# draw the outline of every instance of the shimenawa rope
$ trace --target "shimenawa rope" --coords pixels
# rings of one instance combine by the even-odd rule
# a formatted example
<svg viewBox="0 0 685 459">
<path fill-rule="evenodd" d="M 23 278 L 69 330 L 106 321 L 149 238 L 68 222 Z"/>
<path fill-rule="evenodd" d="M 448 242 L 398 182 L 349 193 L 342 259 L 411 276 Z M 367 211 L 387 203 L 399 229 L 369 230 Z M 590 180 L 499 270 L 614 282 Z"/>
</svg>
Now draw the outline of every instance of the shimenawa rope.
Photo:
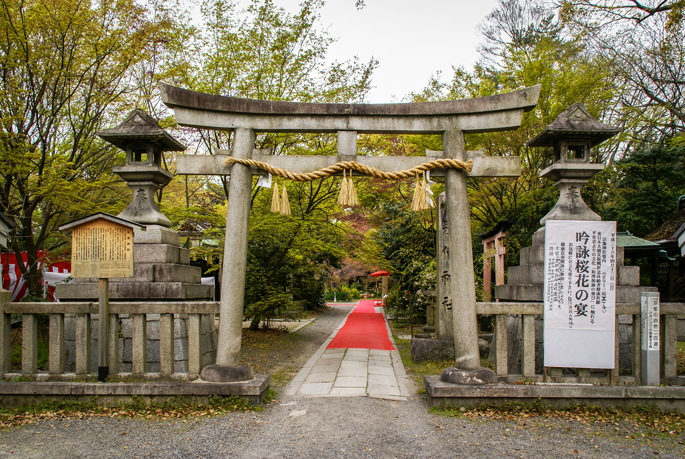
<svg viewBox="0 0 685 459">
<path fill-rule="evenodd" d="M 412 210 L 417 211 L 431 209 L 430 203 L 426 191 L 427 186 L 425 172 L 437 168 L 447 168 L 462 169 L 468 172 L 472 171 L 472 160 L 464 161 L 452 159 L 439 159 L 424 163 L 409 169 L 391 172 L 384 172 L 372 167 L 353 161 L 347 161 L 339 162 L 327 167 L 308 173 L 297 173 L 271 165 L 266 162 L 250 159 L 227 157 L 225 164 L 233 164 L 237 163 L 262 169 L 274 176 L 284 178 L 282 197 L 279 198 L 277 179 L 274 183 L 271 210 L 285 216 L 290 215 L 290 210 L 285 183 L 285 179 L 296 181 L 311 181 L 324 178 L 343 172 L 343 176 L 338 204 L 344 207 L 358 206 L 359 204 L 352 176 L 352 170 L 374 177 L 389 180 L 397 180 L 415 177 L 416 182 Z M 423 174 L 423 184 L 419 183 L 419 174 Z M 349 177 L 346 176 L 346 171 L 350 172 Z"/>
<path fill-rule="evenodd" d="M 438 159 L 425 163 L 421 164 L 410 169 L 398 171 L 388 172 L 381 171 L 375 168 L 353 161 L 345 161 L 339 162 L 327 167 L 308 173 L 297 173 L 271 165 L 265 162 L 251 159 L 227 157 L 225 164 L 232 164 L 237 163 L 260 168 L 273 175 L 295 181 L 311 181 L 328 177 L 339 173 L 343 171 L 356 171 L 363 174 L 378 178 L 389 180 L 397 180 L 415 177 L 416 175 L 429 170 L 440 168 L 462 169 L 467 172 L 471 172 L 473 163 L 472 160 L 464 161 L 452 159 Z"/>
</svg>

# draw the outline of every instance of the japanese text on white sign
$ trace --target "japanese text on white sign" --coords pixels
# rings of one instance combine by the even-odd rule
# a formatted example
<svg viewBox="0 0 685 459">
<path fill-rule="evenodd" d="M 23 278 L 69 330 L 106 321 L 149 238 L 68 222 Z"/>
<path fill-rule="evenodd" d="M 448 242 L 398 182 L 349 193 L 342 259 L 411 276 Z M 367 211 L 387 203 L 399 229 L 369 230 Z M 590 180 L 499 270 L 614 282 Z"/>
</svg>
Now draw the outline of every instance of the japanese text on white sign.
<svg viewBox="0 0 685 459">
<path fill-rule="evenodd" d="M 615 297 L 617 284 L 616 273 L 616 222 L 560 221 L 546 221 L 544 301 L 545 353 L 545 366 L 588 368 L 614 368 Z"/>
</svg>

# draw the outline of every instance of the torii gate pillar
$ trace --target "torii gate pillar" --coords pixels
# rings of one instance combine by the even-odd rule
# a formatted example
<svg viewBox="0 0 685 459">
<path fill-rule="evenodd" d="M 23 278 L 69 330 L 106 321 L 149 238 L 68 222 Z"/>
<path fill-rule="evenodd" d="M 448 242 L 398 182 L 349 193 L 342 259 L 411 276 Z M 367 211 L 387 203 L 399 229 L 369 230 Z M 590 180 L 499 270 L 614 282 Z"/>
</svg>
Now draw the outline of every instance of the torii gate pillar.
<svg viewBox="0 0 685 459">
<path fill-rule="evenodd" d="M 443 236 L 447 238 L 450 252 L 446 254 L 446 271 L 439 274 L 441 300 L 452 305 L 452 311 L 455 348 L 455 367 L 465 370 L 472 370 L 480 367 L 480 357 L 478 344 L 476 302 L 474 279 L 470 221 L 466 174 L 463 170 L 447 169 L 445 181 L 445 195 L 446 224 L 443 228 Z M 466 161 L 463 132 L 452 130 L 442 133 L 442 144 L 444 157 Z"/>
<path fill-rule="evenodd" d="M 249 366 L 240 364 L 241 345 L 248 244 L 250 204 L 252 181 L 252 173 L 248 166 L 236 164 L 232 168 L 229 184 L 224 249 L 224 261 L 222 273 L 219 330 L 216 365 L 208 365 L 201 370 L 201 378 L 206 381 L 242 381 L 254 379 L 253 371 Z M 255 145 L 255 132 L 251 129 L 235 128 L 232 152 L 232 157 L 250 159 Z"/>
</svg>

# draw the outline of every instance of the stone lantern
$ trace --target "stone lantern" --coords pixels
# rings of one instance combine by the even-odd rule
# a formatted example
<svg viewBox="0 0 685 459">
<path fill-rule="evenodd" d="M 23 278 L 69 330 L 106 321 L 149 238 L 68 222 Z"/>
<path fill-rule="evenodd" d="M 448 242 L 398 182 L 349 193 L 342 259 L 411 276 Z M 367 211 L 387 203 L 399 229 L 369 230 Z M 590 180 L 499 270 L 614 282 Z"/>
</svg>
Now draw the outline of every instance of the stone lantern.
<svg viewBox="0 0 685 459">
<path fill-rule="evenodd" d="M 604 165 L 590 163 L 590 149 L 595 146 L 619 133 L 620 129 L 602 123 L 592 116 L 582 103 L 575 103 L 569 107 L 539 134 L 526 144 L 530 147 L 553 147 L 553 163 L 541 172 L 541 176 L 554 181 L 554 185 L 560 190 L 560 195 L 557 203 L 547 215 L 542 218 L 540 222 L 544 227 L 546 220 L 566 220 L 599 221 L 600 217 L 586 205 L 581 196 L 581 189 L 592 176 L 604 169 Z"/>
<path fill-rule="evenodd" d="M 126 166 L 112 167 L 112 171 L 121 177 L 133 191 L 132 201 L 125 210 L 118 215 L 120 218 L 144 225 L 157 225 L 168 228 L 173 224 L 160 210 L 154 201 L 154 194 L 169 183 L 174 176 L 162 167 L 162 156 L 164 151 L 184 151 L 186 147 L 161 128 L 157 122 L 140 108 L 132 111 L 122 123 L 115 128 L 99 131 L 98 135 L 102 138 L 125 151 L 126 155 Z"/>
</svg>

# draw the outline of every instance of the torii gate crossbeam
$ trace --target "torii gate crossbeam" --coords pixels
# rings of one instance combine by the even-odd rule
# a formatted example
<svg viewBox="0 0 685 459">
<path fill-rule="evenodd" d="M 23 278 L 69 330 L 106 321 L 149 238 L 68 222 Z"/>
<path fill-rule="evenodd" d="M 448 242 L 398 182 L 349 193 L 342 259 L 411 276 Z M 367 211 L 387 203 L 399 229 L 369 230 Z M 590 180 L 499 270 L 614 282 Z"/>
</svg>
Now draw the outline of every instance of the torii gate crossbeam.
<svg viewBox="0 0 685 459">
<path fill-rule="evenodd" d="M 477 334 L 476 311 L 470 221 L 466 176 L 510 177 L 520 175 L 520 162 L 518 157 L 485 157 L 479 152 L 467 152 L 464 145 L 464 133 L 510 130 L 519 127 L 523 113 L 535 107 L 539 96 L 540 85 L 505 94 L 457 101 L 398 104 L 322 104 L 251 100 L 200 93 L 160 83 L 163 103 L 175 110 L 176 120 L 180 125 L 207 129 L 235 131 L 231 154 L 234 158 L 254 158 L 297 172 L 310 172 L 338 161 L 358 161 L 388 172 L 405 169 L 426 161 L 419 157 L 379 157 L 357 156 L 357 133 L 387 133 L 442 134 L 442 152 L 427 152 L 429 156 L 462 160 L 473 159 L 474 166 L 471 173 L 453 169 L 433 170 L 432 175 L 445 175 L 446 217 L 443 231 L 452 249 L 445 273 L 438 273 L 442 302 L 452 304 L 456 367 L 465 370 L 477 370 L 480 364 Z M 179 156 L 176 171 L 182 174 L 230 174 L 220 312 L 219 339 L 216 365 L 203 369 L 202 379 L 218 381 L 236 381 L 249 378 L 244 370 L 239 368 L 249 220 L 249 209 L 252 174 L 261 172 L 241 164 L 224 165 L 226 150 L 218 150 L 216 155 Z M 338 156 L 271 156 L 255 150 L 255 132 L 338 132 Z"/>
</svg>

